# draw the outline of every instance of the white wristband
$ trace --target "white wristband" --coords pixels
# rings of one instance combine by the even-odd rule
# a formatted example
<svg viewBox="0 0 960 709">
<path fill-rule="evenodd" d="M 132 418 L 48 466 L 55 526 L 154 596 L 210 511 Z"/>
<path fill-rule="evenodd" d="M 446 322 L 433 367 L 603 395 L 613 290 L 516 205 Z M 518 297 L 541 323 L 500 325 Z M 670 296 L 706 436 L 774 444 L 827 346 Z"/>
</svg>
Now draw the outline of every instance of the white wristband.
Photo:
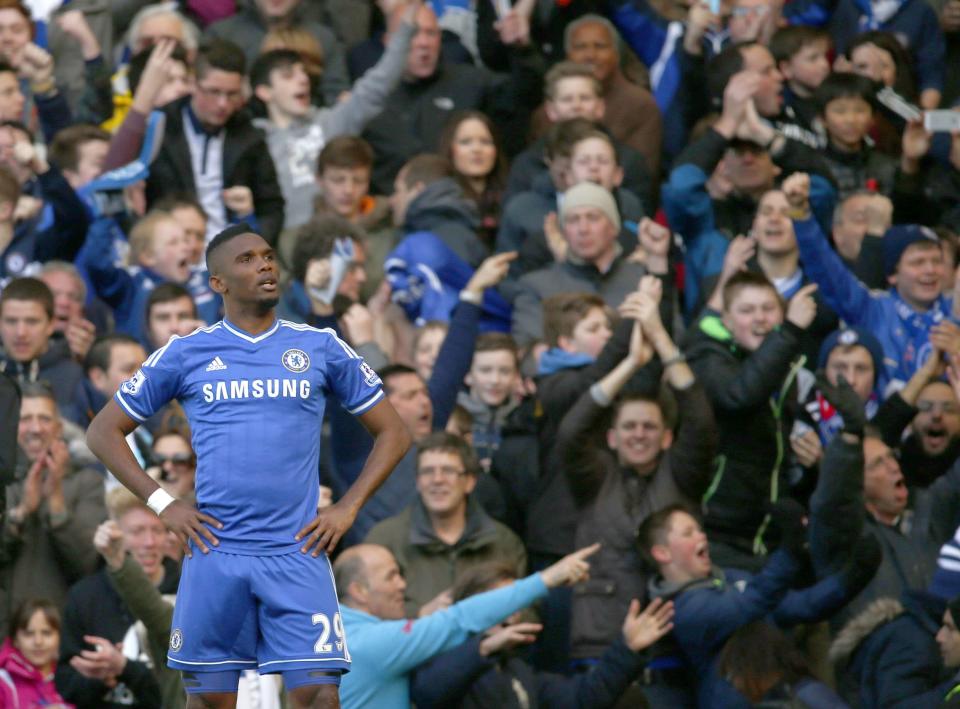
<svg viewBox="0 0 960 709">
<path fill-rule="evenodd" d="M 149 497 L 146 502 L 147 506 L 159 516 L 170 504 L 176 500 L 175 498 L 162 488 L 157 488 Z"/>
</svg>

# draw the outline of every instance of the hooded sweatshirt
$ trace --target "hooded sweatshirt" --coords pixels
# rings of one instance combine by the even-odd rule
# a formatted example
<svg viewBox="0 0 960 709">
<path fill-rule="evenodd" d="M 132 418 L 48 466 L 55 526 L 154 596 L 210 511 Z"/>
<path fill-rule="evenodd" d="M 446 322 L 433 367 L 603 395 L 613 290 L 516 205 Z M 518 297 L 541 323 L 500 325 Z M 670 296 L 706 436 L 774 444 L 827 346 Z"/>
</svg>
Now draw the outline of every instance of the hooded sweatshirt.
<svg viewBox="0 0 960 709">
<path fill-rule="evenodd" d="M 479 216 L 475 205 L 465 197 L 459 184 L 453 178 L 441 178 L 425 186 L 418 196 L 411 201 L 406 212 L 403 228 L 405 236 L 417 232 L 430 232 L 442 240 L 451 250 L 471 267 L 476 269 L 490 253 L 477 234 L 480 224 Z"/>
<path fill-rule="evenodd" d="M 277 171 L 277 176 L 285 202 L 285 217 L 284 228 L 293 228 L 306 223 L 314 213 L 314 199 L 317 193 L 316 175 L 318 154 L 329 141 L 341 135 L 358 135 L 368 123 L 383 110 L 387 98 L 400 80 L 404 70 L 410 42 L 415 32 L 414 25 L 403 23 L 391 39 L 383 58 L 353 86 L 349 98 L 330 108 L 311 107 L 307 115 L 282 128 L 266 118 L 254 119 L 253 124 L 265 132 L 268 147 Z"/>
</svg>

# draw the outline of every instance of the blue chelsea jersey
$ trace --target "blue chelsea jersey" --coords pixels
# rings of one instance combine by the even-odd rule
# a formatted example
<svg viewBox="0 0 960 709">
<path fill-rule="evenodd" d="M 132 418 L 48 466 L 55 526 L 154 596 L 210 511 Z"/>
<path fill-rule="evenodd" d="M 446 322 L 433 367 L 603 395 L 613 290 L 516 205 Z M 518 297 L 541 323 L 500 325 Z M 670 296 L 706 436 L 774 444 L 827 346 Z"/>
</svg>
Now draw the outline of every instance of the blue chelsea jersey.
<svg viewBox="0 0 960 709">
<path fill-rule="evenodd" d="M 266 332 L 253 337 L 225 320 L 182 337 L 172 337 L 168 344 L 152 354 L 135 375 L 121 386 L 114 399 L 130 417 L 141 423 L 174 398 L 185 408 L 192 431 L 192 443 L 197 455 L 196 488 L 197 508 L 224 523 L 217 533 L 221 550 L 243 554 L 282 554 L 300 548 L 293 536 L 316 515 L 318 500 L 319 439 L 326 395 L 332 392 L 350 414 L 361 415 L 384 397 L 379 377 L 363 359 L 333 331 L 279 320 Z"/>
</svg>

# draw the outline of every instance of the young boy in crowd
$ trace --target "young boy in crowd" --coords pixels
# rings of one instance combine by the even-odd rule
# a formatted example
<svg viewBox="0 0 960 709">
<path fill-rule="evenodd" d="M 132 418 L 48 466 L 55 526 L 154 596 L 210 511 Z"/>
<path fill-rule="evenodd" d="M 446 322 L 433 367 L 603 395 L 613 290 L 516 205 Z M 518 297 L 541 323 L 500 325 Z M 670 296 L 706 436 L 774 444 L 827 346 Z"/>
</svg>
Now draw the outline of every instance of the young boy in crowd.
<svg viewBox="0 0 960 709">
<path fill-rule="evenodd" d="M 509 416 L 521 402 L 517 392 L 519 381 L 519 360 L 517 346 L 509 335 L 502 333 L 484 333 L 477 337 L 471 368 L 464 380 L 469 390 L 458 395 L 458 404 L 464 407 L 473 417 L 473 443 L 480 465 L 484 472 L 489 472 L 493 456 L 500 446 L 503 428 Z"/>
<path fill-rule="evenodd" d="M 771 508 L 771 515 L 780 531 L 781 545 L 757 574 L 719 567 L 711 560 L 709 540 L 695 517 L 683 505 L 671 505 L 646 518 L 640 525 L 637 536 L 638 551 L 658 574 L 649 584 L 650 597 L 674 601 L 675 612 L 673 637 L 699 679 L 699 707 L 740 706 L 746 703 L 718 672 L 716 658 L 726 641 L 739 627 L 769 617 L 780 627 L 824 620 L 841 608 L 870 581 L 882 557 L 879 544 L 870 537 L 861 542 L 841 570 L 802 590 L 790 590 L 802 566 L 807 535 L 804 523 L 805 510 L 796 501 L 784 500 Z"/>
<path fill-rule="evenodd" d="M 89 274 L 98 296 L 114 309 L 117 331 L 128 334 L 149 346 L 144 319 L 149 295 L 157 285 L 167 282 L 177 283 L 187 288 L 194 300 L 201 318 L 210 325 L 220 318 L 221 301 L 209 288 L 205 271 L 192 270 L 190 261 L 191 247 L 184 230 L 168 213 L 155 211 L 148 214 L 136 223 L 130 233 L 129 242 L 128 266 L 124 267 L 114 264 L 111 259 L 114 236 L 111 220 L 101 219 L 93 224 L 88 238 L 89 248 L 84 250 L 83 266 Z"/>
<path fill-rule="evenodd" d="M 610 312 L 604 301 L 599 295 L 588 293 L 554 295 L 544 303 L 544 331 L 546 343 L 549 348 L 540 356 L 538 375 L 546 376 L 571 367 L 582 367 L 594 362 L 612 335 L 612 328 Z"/>
<path fill-rule="evenodd" d="M 698 380 L 702 383 L 713 406 L 720 431 L 720 443 L 713 480 L 703 499 L 707 529 L 715 536 L 720 564 L 756 572 L 765 562 L 765 540 L 769 519 L 763 512 L 766 501 L 776 502 L 786 485 L 784 452 L 789 450 L 787 438 L 797 414 L 797 381 L 802 371 L 801 338 L 816 316 L 813 284 L 800 288 L 786 306 L 772 283 L 764 275 L 743 270 L 730 278 L 723 287 L 722 313 L 709 311 L 699 322 L 686 354 Z"/>
<path fill-rule="evenodd" d="M 411 3 L 400 26 L 392 34 L 385 53 L 381 60 L 352 87 L 348 99 L 326 110 L 311 105 L 310 79 L 300 54 L 290 49 L 277 49 L 261 54 L 250 69 L 250 79 L 255 95 L 266 107 L 267 118 L 255 120 L 255 125 L 265 131 L 270 152 L 276 167 L 285 203 L 285 229 L 295 228 L 307 222 L 313 213 L 313 202 L 316 192 L 316 173 L 317 157 L 326 142 L 339 135 L 360 134 L 368 122 L 383 111 L 387 98 L 401 79 L 411 41 L 416 31 L 414 19 L 418 4 Z"/>
<path fill-rule="evenodd" d="M 538 179 L 533 190 L 519 194 L 505 209 L 497 239 L 497 251 L 518 250 L 520 255 L 510 271 L 519 275 L 548 265 L 559 259 L 554 246 L 562 241 L 556 216 L 562 195 L 567 189 L 581 182 L 590 181 L 613 193 L 621 218 L 621 224 L 640 221 L 644 215 L 643 205 L 636 195 L 622 187 L 623 173 L 613 141 L 607 133 L 584 119 L 573 119 L 551 129 L 547 139 L 546 154 L 550 179 L 545 175 Z M 624 225 L 620 232 L 620 244 L 628 253 L 637 245 L 637 234 Z"/>
<path fill-rule="evenodd" d="M 808 176 L 798 172 L 784 182 L 783 190 L 791 204 L 795 232 L 805 273 L 818 287 L 826 303 L 849 325 L 869 330 L 883 346 L 883 370 L 878 373 L 878 389 L 884 397 L 903 387 L 932 354 L 931 336 L 938 332 L 940 324 L 948 320 L 956 321 L 952 311 L 952 300 L 942 292 L 945 272 L 944 256 L 938 236 L 928 228 L 912 224 L 897 224 L 887 230 L 882 240 L 884 273 L 890 288 L 886 291 L 870 290 L 852 273 L 829 244 L 816 219 L 810 217 Z"/>
<path fill-rule="evenodd" d="M 56 165 L 49 163 L 33 143 L 33 137 L 23 124 L 3 121 L 0 125 L 0 166 L 8 177 L 3 193 L 5 198 L 12 201 L 4 230 L 10 234 L 0 250 L 0 281 L 40 271 L 37 265 L 52 260 L 73 260 L 83 244 L 89 222 L 86 208 Z"/>
<path fill-rule="evenodd" d="M 870 80 L 852 73 L 835 73 L 823 80 L 815 94 L 819 118 L 826 134 L 825 156 L 837 185 L 840 200 L 853 192 L 871 187 L 876 191 L 889 196 L 893 191 L 896 172 L 896 163 L 894 159 L 875 150 L 869 140 L 868 135 L 874 119 L 876 89 Z"/>
<path fill-rule="evenodd" d="M 786 83 L 783 93 L 784 104 L 791 107 L 805 128 L 813 129 L 818 112 L 814 97 L 816 91 L 824 80 L 830 75 L 831 67 L 828 55 L 831 47 L 829 35 L 825 30 L 805 25 L 796 25 L 778 29 L 771 39 L 769 48 Z"/>
<path fill-rule="evenodd" d="M 567 61 L 554 65 L 546 75 L 544 89 L 546 99 L 544 105 L 546 117 L 552 125 L 578 118 L 587 120 L 598 126 L 605 113 L 602 87 L 590 66 Z M 518 193 L 536 189 L 537 182 L 546 171 L 545 164 L 548 138 L 542 136 L 512 161 L 503 203 L 507 205 Z M 634 193 L 645 198 L 651 194 L 651 176 L 656 165 L 647 165 L 651 161 L 629 146 L 614 142 L 618 160 L 624 167 L 624 184 Z"/>
<path fill-rule="evenodd" d="M 64 129 L 57 133 L 49 147 L 49 159 L 59 167 L 64 177 L 75 191 L 90 182 L 102 172 L 102 167 L 110 145 L 110 134 L 101 128 L 88 124 L 77 124 Z"/>
<path fill-rule="evenodd" d="M 195 197 L 184 193 L 172 195 L 158 201 L 153 210 L 166 212 L 181 225 L 185 232 L 190 246 L 190 265 L 203 269 L 205 265 L 205 260 L 207 216 L 202 207 Z"/>
<path fill-rule="evenodd" d="M 318 215 L 336 214 L 363 230 L 367 257 L 366 270 L 367 280 L 360 294 L 364 302 L 376 291 L 383 279 L 383 265 L 388 254 L 398 243 L 398 235 L 393 223 L 389 200 L 385 197 L 377 197 L 370 194 L 370 185 L 374 156 L 371 146 L 361 138 L 353 136 L 340 136 L 327 143 L 319 154 L 317 181 L 319 193 L 314 203 L 314 212 Z"/>
</svg>

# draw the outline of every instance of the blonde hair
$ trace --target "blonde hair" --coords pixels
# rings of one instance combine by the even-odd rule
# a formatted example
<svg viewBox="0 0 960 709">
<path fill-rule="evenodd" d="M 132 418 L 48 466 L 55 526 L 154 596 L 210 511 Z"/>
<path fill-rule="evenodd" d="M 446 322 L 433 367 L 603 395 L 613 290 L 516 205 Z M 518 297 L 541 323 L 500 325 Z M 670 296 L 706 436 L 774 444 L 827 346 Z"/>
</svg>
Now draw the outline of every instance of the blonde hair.
<svg viewBox="0 0 960 709">
<path fill-rule="evenodd" d="M 165 221 L 176 221 L 169 212 L 154 210 L 142 217 L 133 227 L 128 238 L 129 246 L 128 265 L 138 265 L 143 255 L 153 250 L 153 241 L 155 230 L 158 224 Z"/>
<path fill-rule="evenodd" d="M 324 55 L 322 47 L 316 38 L 307 30 L 293 27 L 271 29 L 263 39 L 260 49 L 261 53 L 279 49 L 289 49 L 298 53 L 307 73 L 312 76 L 318 76 L 322 74 L 324 66 Z"/>
<path fill-rule="evenodd" d="M 140 498 L 123 486 L 117 486 L 106 493 L 106 506 L 111 519 L 118 522 L 122 517 L 132 510 L 139 509 L 145 510 L 152 513 L 152 511 Z"/>
</svg>

